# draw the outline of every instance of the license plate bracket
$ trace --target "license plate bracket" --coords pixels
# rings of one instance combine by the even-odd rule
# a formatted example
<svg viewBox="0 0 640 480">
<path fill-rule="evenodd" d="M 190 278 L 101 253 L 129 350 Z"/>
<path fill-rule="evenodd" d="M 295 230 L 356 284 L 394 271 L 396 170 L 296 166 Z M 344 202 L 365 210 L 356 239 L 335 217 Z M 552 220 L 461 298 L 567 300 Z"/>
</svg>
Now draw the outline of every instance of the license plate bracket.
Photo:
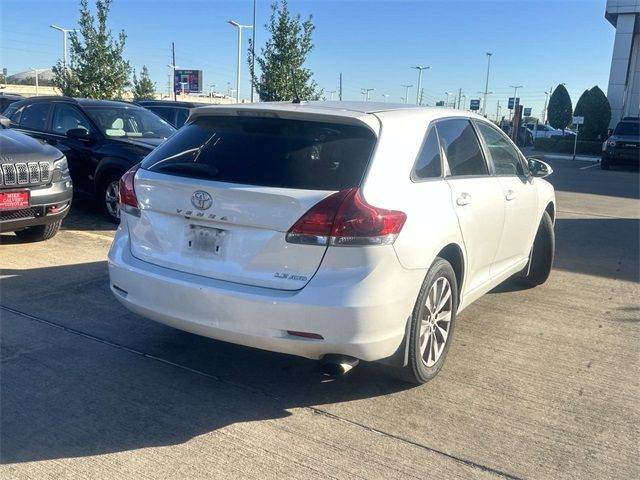
<svg viewBox="0 0 640 480">
<path fill-rule="evenodd" d="M 186 250 L 192 253 L 211 258 L 216 258 L 221 257 L 223 253 L 224 239 L 227 233 L 225 230 L 197 225 L 192 224 L 187 228 L 186 239 Z"/>
<path fill-rule="evenodd" d="M 17 192 L 6 192 L 0 193 L 0 210 L 4 211 L 11 210 L 16 210 L 29 207 L 29 191 L 19 191 Z"/>
</svg>

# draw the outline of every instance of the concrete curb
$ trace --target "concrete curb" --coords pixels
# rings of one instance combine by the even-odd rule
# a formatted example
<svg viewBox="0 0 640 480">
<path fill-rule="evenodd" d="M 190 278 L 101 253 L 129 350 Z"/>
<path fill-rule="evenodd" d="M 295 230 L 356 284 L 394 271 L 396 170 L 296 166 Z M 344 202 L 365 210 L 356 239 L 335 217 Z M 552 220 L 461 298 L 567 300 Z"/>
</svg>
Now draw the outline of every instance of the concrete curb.
<svg viewBox="0 0 640 480">
<path fill-rule="evenodd" d="M 547 159 L 560 160 L 573 160 L 573 155 L 553 154 L 542 154 L 543 158 Z M 576 161 L 586 161 L 590 162 L 599 163 L 600 161 L 600 157 L 592 156 L 583 156 L 577 155 L 575 158 Z"/>
</svg>

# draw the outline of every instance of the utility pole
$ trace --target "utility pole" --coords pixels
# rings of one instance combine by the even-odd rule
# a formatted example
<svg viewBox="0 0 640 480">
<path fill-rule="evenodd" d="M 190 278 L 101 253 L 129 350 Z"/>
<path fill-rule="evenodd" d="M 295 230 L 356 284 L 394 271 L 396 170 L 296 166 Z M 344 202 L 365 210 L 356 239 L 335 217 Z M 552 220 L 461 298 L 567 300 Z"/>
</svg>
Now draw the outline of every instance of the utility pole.
<svg viewBox="0 0 640 480">
<path fill-rule="evenodd" d="M 418 82 L 417 89 L 416 104 L 419 105 L 421 104 L 421 97 L 420 99 L 421 93 L 421 83 L 422 71 L 428 69 L 432 68 L 428 66 L 412 66 L 414 67 L 410 67 L 410 68 L 418 70 Z"/>
<path fill-rule="evenodd" d="M 343 99 L 343 86 L 342 77 L 342 73 L 340 73 L 339 80 L 339 101 L 342 101 Z"/>
<path fill-rule="evenodd" d="M 455 107 L 456 109 L 460 109 L 460 105 L 462 93 L 462 89 L 460 87 L 458 94 L 458 96 L 457 107 Z M 454 103 L 455 105 L 455 100 Z"/>
<path fill-rule="evenodd" d="M 175 67 L 176 69 L 175 60 L 175 46 L 173 41 L 172 43 L 172 86 L 174 101 L 176 101 L 175 80 Z"/>
<path fill-rule="evenodd" d="M 413 87 L 413 85 L 401 85 L 406 89 L 405 92 L 404 103 L 407 104 L 408 100 L 408 96 L 409 88 Z"/>
<path fill-rule="evenodd" d="M 489 78 L 490 64 L 492 53 L 490 52 L 486 52 L 487 57 L 488 61 L 487 70 L 486 80 L 484 94 L 483 108 L 482 111 L 483 116 L 486 116 L 486 107 L 488 91 L 488 84 Z"/>
</svg>

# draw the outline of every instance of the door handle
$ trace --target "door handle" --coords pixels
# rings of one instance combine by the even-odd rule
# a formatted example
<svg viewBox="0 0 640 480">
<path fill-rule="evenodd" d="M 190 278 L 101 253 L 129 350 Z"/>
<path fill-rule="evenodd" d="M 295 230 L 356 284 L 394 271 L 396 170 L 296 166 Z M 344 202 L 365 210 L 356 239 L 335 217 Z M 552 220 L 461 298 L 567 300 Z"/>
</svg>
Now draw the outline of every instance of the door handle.
<svg viewBox="0 0 640 480">
<path fill-rule="evenodd" d="M 516 195 L 514 191 L 512 190 L 507 190 L 506 194 L 505 195 L 506 200 L 509 201 L 514 200 L 516 197 Z"/>
<path fill-rule="evenodd" d="M 464 192 L 456 199 L 456 203 L 458 206 L 462 206 L 467 205 L 471 203 L 471 195 L 468 193 Z"/>
</svg>

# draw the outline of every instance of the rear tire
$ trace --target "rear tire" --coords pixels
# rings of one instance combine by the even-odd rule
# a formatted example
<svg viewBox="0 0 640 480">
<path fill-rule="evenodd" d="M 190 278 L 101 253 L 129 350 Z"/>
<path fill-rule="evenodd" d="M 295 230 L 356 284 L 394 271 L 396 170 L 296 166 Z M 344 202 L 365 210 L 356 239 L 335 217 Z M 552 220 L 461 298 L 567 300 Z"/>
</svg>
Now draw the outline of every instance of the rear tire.
<svg viewBox="0 0 640 480">
<path fill-rule="evenodd" d="M 119 201 L 118 197 L 119 189 L 119 181 L 124 172 L 121 174 L 116 173 L 112 174 L 109 174 L 101 184 L 98 194 L 98 199 L 104 213 L 111 222 L 115 224 L 119 224 L 120 220 Z"/>
<path fill-rule="evenodd" d="M 410 327 L 408 364 L 399 373 L 400 379 L 415 384 L 424 384 L 436 376 L 442 367 L 452 340 L 458 303 L 458 291 L 455 273 L 449 262 L 437 256 L 428 272 L 421 288 L 412 314 Z"/>
<path fill-rule="evenodd" d="M 603 156 L 601 159 L 600 166 L 602 170 L 609 170 L 610 168 L 610 164 L 608 159 Z"/>
<path fill-rule="evenodd" d="M 40 225 L 26 228 L 15 232 L 16 236 L 25 241 L 42 241 L 47 240 L 55 236 L 58 232 L 61 226 L 62 220 L 57 220 L 57 221 L 44 225 Z"/>
<path fill-rule="evenodd" d="M 528 273 L 523 274 L 523 282 L 530 287 L 534 287 L 543 284 L 548 278 L 553 264 L 555 245 L 555 237 L 553 225 L 549 213 L 545 211 L 543 215 L 533 244 Z"/>
</svg>

